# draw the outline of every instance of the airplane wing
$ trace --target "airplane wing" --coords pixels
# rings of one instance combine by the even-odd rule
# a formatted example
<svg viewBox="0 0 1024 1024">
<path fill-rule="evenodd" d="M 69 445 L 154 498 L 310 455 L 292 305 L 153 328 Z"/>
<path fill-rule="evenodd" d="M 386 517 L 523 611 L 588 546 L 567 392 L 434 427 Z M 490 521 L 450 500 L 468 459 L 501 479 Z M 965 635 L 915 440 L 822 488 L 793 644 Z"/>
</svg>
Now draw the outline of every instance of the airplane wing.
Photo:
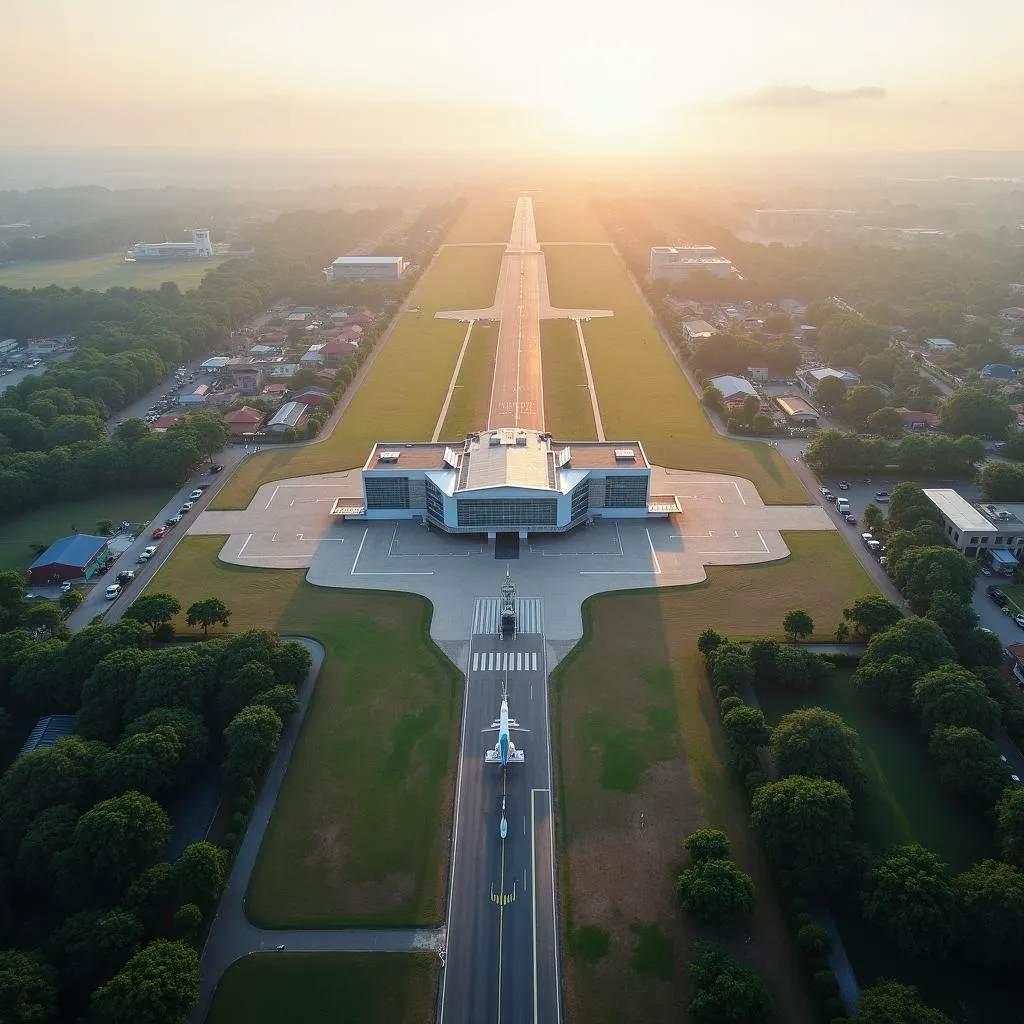
<svg viewBox="0 0 1024 1024">
<path fill-rule="evenodd" d="M 482 728 L 481 732 L 497 731 L 500 727 L 499 721 L 494 721 L 491 727 Z"/>
<path fill-rule="evenodd" d="M 523 763 L 525 759 L 524 751 L 520 749 L 516 748 L 509 751 L 508 758 L 508 762 L 519 763 Z M 485 752 L 485 763 L 500 763 L 500 754 L 495 750 L 492 749 Z"/>
<path fill-rule="evenodd" d="M 526 731 L 531 731 L 527 728 L 521 727 L 516 720 L 509 719 L 509 730 Z"/>
</svg>

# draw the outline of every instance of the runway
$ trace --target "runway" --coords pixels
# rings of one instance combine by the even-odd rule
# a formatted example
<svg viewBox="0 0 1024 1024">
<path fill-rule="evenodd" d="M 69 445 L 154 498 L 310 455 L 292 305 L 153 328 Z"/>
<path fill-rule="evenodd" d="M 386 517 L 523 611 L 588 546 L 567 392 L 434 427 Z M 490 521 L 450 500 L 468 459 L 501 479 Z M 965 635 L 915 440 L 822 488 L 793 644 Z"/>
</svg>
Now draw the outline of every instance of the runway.
<svg viewBox="0 0 1024 1024">
<path fill-rule="evenodd" d="M 540 341 L 541 291 L 540 281 L 544 258 L 536 237 L 532 199 L 521 196 L 517 201 L 510 237 L 502 260 L 497 301 L 500 320 L 494 373 L 487 422 L 487 427 L 520 427 L 536 430 L 544 430 L 543 390 Z"/>
<path fill-rule="evenodd" d="M 477 632 L 493 625 L 491 600 L 477 600 L 469 662 L 455 814 L 456 820 L 445 961 L 438 1017 L 441 1024 L 554 1024 L 561 1020 L 554 879 L 552 796 L 544 635 L 540 632 L 522 632 L 506 640 L 494 632 Z M 507 681 L 510 716 L 526 731 L 511 733 L 511 741 L 526 752 L 523 764 L 484 764 L 485 751 L 497 742 L 497 732 L 487 731 L 498 715 L 503 683 Z M 542 621 L 541 601 L 519 601 L 535 630 Z M 506 802 L 507 838 L 499 837 L 502 795 Z"/>
</svg>

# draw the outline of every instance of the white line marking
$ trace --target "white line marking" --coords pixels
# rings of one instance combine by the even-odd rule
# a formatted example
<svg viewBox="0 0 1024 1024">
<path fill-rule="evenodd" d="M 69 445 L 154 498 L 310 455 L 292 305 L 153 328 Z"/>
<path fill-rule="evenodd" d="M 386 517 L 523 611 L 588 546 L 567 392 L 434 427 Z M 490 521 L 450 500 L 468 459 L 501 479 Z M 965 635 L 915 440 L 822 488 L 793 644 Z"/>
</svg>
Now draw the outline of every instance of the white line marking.
<svg viewBox="0 0 1024 1024">
<path fill-rule="evenodd" d="M 250 533 L 244 542 L 239 550 L 237 557 L 241 557 L 241 556 L 249 542 L 250 542 L 254 534 Z"/>
<path fill-rule="evenodd" d="M 531 856 L 531 872 L 535 881 L 531 902 L 532 908 L 532 950 L 534 1022 L 539 1020 L 537 980 L 538 975 L 537 958 L 537 945 L 536 864 L 535 813 L 535 794 L 537 790 L 531 789 L 531 832 L 530 836 Z"/>
<path fill-rule="evenodd" d="M 733 485 L 743 505 L 747 507 L 747 503 L 737 483 L 733 481 Z"/>
<path fill-rule="evenodd" d="M 272 494 L 265 507 L 265 510 L 269 509 L 280 488 L 280 485 L 274 488 Z"/>
<path fill-rule="evenodd" d="M 356 576 L 381 576 L 385 577 L 400 576 L 427 576 L 435 574 L 431 571 L 421 572 L 402 572 L 398 571 L 394 572 L 382 571 L 358 571 L 356 567 L 362 552 L 368 533 L 368 526 L 364 531 L 349 575 Z"/>
</svg>

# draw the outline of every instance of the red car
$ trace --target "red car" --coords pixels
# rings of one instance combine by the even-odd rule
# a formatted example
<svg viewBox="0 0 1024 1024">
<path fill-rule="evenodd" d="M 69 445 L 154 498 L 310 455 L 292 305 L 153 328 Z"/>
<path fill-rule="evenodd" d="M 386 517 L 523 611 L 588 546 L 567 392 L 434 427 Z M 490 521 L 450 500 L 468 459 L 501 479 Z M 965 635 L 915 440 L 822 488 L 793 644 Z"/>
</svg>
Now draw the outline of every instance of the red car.
<svg viewBox="0 0 1024 1024">
<path fill-rule="evenodd" d="M 156 527 L 152 532 L 152 539 L 158 539 L 163 537 L 166 531 L 165 527 Z"/>
</svg>

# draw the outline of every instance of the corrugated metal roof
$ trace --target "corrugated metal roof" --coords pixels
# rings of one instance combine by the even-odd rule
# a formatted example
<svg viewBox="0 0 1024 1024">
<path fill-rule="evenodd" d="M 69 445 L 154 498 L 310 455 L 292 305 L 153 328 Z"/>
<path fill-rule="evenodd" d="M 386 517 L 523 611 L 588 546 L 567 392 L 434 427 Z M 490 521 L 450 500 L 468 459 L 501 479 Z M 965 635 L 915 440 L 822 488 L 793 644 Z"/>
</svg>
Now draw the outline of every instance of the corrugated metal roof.
<svg viewBox="0 0 1024 1024">
<path fill-rule="evenodd" d="M 933 489 L 925 488 L 923 492 L 949 521 L 961 532 L 981 532 L 985 531 L 996 532 L 996 526 L 992 523 L 968 501 L 952 489 Z"/>
<path fill-rule="evenodd" d="M 86 566 L 95 555 L 106 546 L 106 540 L 101 537 L 84 534 L 76 534 L 58 539 L 30 565 L 29 569 L 58 564 L 80 567 Z"/>
<path fill-rule="evenodd" d="M 308 407 L 304 404 L 300 402 L 288 402 L 281 406 L 268 423 L 267 427 L 280 426 L 293 426 L 297 425 L 307 411 Z"/>
</svg>

